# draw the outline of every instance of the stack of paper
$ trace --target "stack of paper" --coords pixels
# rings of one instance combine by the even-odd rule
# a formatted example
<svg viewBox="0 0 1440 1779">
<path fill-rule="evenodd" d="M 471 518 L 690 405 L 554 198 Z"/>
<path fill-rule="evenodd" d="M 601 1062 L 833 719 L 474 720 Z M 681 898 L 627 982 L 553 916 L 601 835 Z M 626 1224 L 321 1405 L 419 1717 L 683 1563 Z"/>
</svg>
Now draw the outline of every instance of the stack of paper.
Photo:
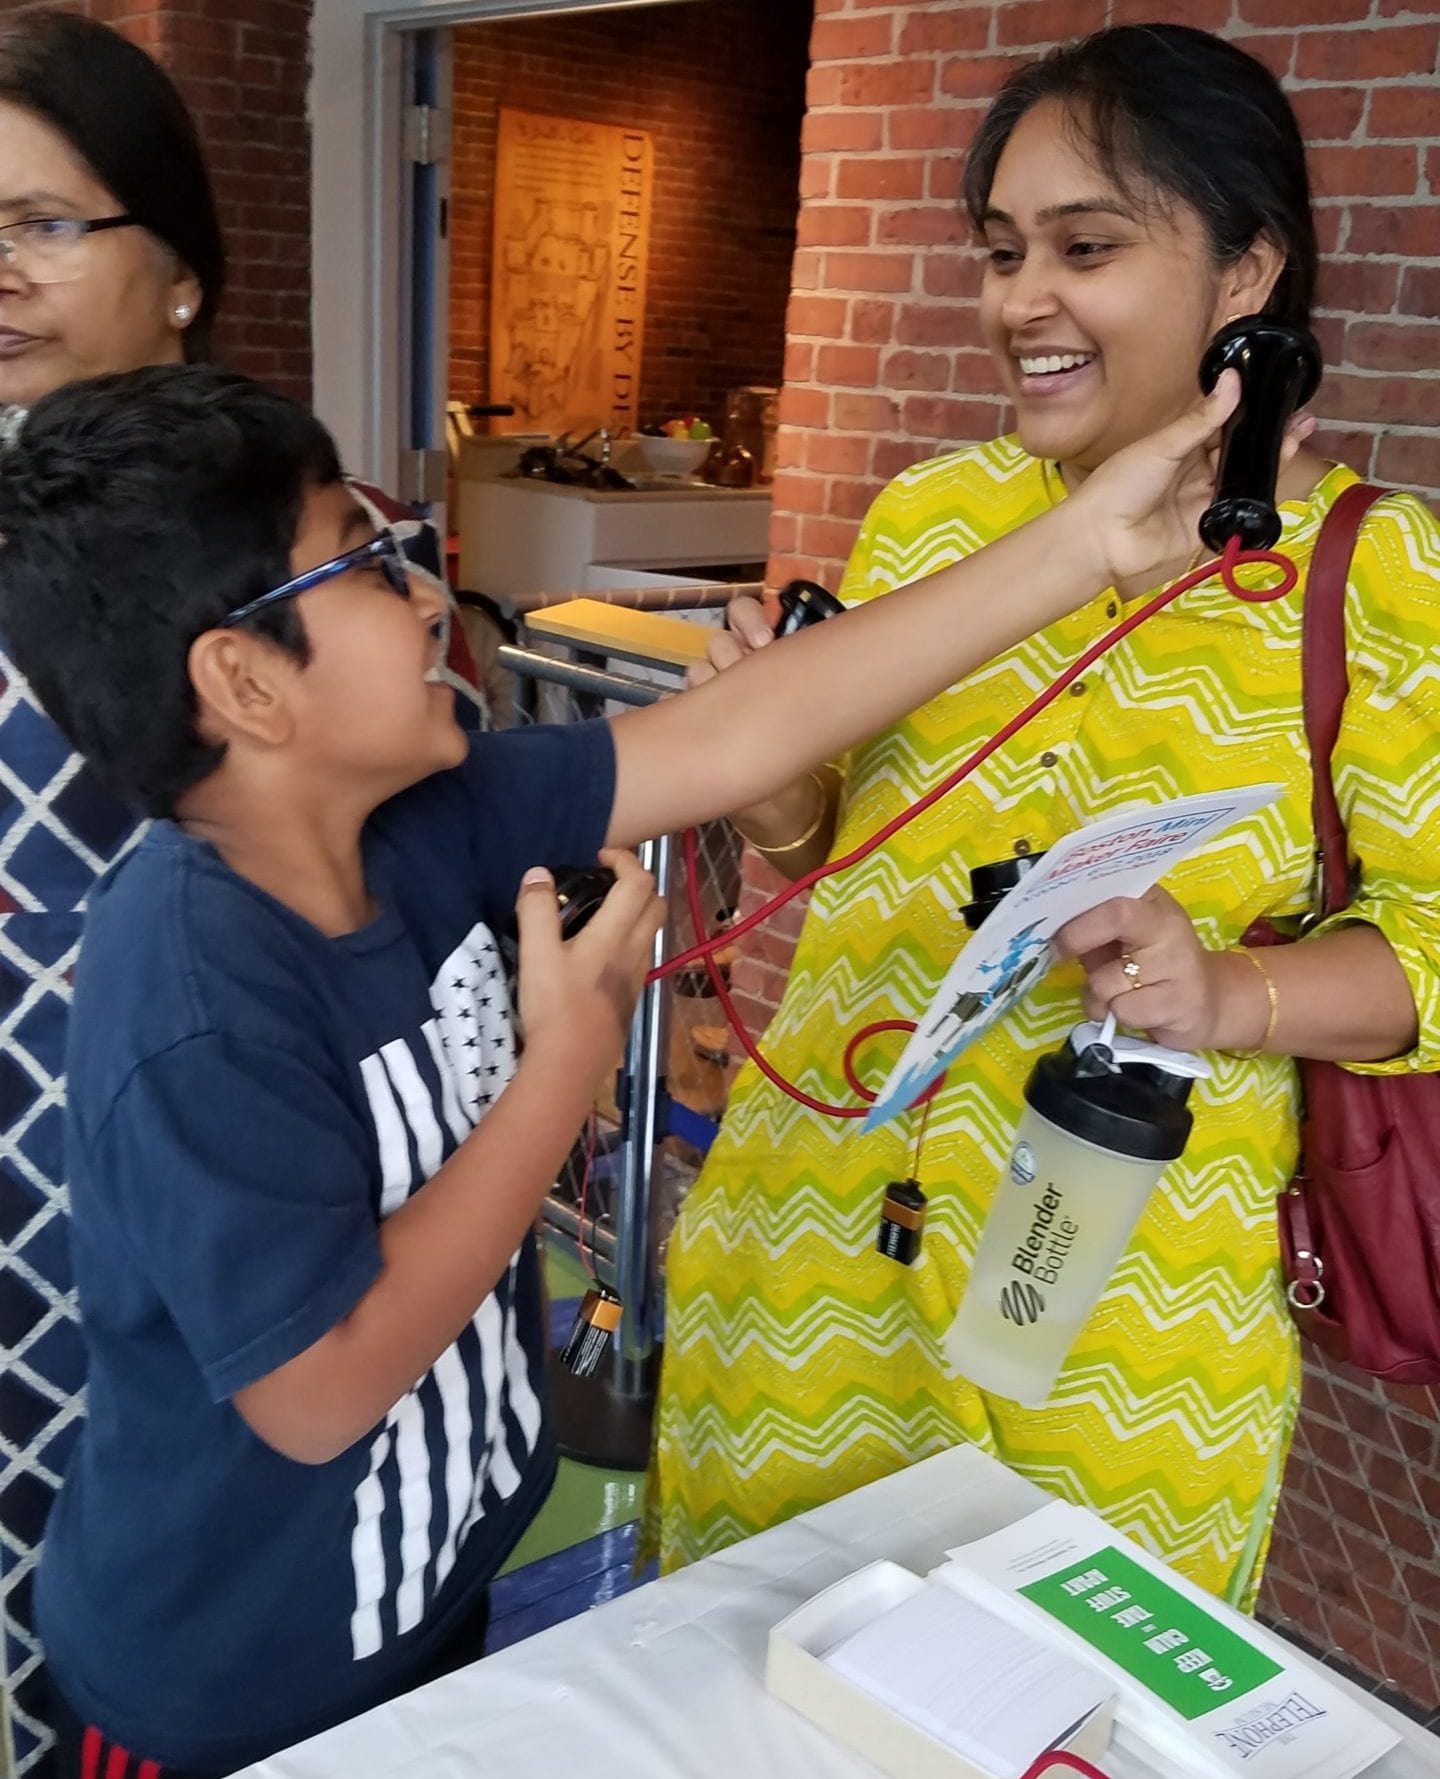
<svg viewBox="0 0 1440 1779">
<path fill-rule="evenodd" d="M 867 1694 L 998 1779 L 1018 1779 L 1043 1751 L 1072 1745 L 1085 1724 L 1114 1701 L 1115 1688 L 1094 1670 L 1004 1622 L 944 1587 L 930 1584 L 859 1629 L 824 1656 L 825 1663 Z"/>
<path fill-rule="evenodd" d="M 1053 1503 L 1000 1532 L 959 1548 L 931 1578 L 1009 1622 L 1098 1665 L 1120 1689 L 1115 1732 L 1116 1749 L 1133 1751 L 1158 1773 L 1207 1779 L 1223 1773 L 1249 1774 L 1256 1779 L 1352 1779 L 1396 1744 L 1397 1736 L 1275 1637 L 1191 1585 L 1093 1514 L 1063 1503 Z"/>
</svg>

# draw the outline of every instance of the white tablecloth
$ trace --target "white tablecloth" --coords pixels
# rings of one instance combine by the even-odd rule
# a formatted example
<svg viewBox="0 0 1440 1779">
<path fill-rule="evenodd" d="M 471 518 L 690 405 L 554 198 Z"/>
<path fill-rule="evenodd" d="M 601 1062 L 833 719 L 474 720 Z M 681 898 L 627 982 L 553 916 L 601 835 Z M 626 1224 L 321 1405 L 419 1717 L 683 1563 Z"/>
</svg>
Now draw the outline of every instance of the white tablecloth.
<svg viewBox="0 0 1440 1779">
<path fill-rule="evenodd" d="M 886 1557 L 922 1573 L 941 1562 L 947 1547 L 998 1529 L 1045 1501 L 1040 1491 L 972 1448 L 958 1448 L 811 1512 L 694 1566 L 632 1592 L 244 1771 L 248 1779 L 635 1779 L 874 1779 L 875 1770 L 765 1693 L 762 1678 L 770 1626 L 827 1586 L 870 1561 Z M 1406 1739 L 1370 1771 L 1374 1779 L 1435 1779 L 1440 1773 L 1440 1741 L 1375 1701 L 1367 1702 Z M 1151 1768 L 1114 1756 L 1106 1764 L 1114 1779 L 1164 1779 Z"/>
</svg>

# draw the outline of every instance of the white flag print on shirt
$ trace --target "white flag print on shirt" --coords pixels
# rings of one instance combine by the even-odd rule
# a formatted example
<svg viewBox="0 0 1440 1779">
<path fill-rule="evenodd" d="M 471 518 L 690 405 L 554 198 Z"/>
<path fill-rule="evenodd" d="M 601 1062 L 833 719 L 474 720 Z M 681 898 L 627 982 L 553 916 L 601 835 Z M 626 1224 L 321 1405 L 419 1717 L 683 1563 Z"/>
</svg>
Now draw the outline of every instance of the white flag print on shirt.
<svg viewBox="0 0 1440 1779">
<path fill-rule="evenodd" d="M 538 1439 L 542 1418 L 513 1313 L 518 1251 L 499 1287 L 480 1307 L 466 1332 L 392 1409 L 371 1443 L 369 1468 L 354 1495 L 352 1653 L 356 1661 L 378 1653 L 390 1638 L 417 1628 L 471 1528 L 482 1518 L 487 1488 L 504 1501 L 515 1491 Z M 381 1215 L 390 1216 L 439 1166 L 447 1149 L 444 1133 L 457 1145 L 481 1119 L 515 1072 L 515 1049 L 508 988 L 499 951 L 488 928 L 479 923 L 448 958 L 429 988 L 434 1015 L 413 1037 L 392 1040 L 362 1062 L 361 1073 L 375 1127 L 381 1168 Z"/>
</svg>

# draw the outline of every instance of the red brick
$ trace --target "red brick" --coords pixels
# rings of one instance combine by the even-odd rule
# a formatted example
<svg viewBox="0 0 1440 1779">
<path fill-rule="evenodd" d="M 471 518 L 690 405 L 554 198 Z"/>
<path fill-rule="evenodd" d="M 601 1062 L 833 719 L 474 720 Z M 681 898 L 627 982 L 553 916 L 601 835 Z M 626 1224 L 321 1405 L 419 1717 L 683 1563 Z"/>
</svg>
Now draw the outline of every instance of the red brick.
<svg viewBox="0 0 1440 1779">
<path fill-rule="evenodd" d="M 1382 482 L 1394 482 L 1431 489 L 1440 490 L 1440 439 L 1432 433 L 1393 433 L 1382 440 L 1376 456 L 1375 473 Z"/>
<path fill-rule="evenodd" d="M 898 253 L 857 253 L 832 253 L 826 256 L 825 277 L 829 287 L 836 290 L 876 292 L 906 292 L 912 287 L 915 263 L 910 255 Z"/>
<path fill-rule="evenodd" d="M 927 296 L 975 298 L 979 293 L 984 271 L 984 261 L 982 256 L 972 251 L 952 254 L 928 256 L 924 263 L 923 286 Z"/>
<path fill-rule="evenodd" d="M 1376 433 L 1321 424 L 1310 437 L 1309 446 L 1320 456 L 1346 465 L 1366 477 L 1370 476 L 1377 437 Z"/>
<path fill-rule="evenodd" d="M 845 329 L 847 305 L 843 299 L 805 294 L 792 296 L 787 313 L 787 330 L 790 334 L 837 338 L 842 337 Z"/>
<path fill-rule="evenodd" d="M 1347 335 L 1349 361 L 1361 368 L 1398 371 L 1406 373 L 1431 372 L 1440 361 L 1440 325 L 1413 323 L 1362 322 L 1351 325 Z"/>
<path fill-rule="evenodd" d="M 919 462 L 929 459 L 934 453 L 933 444 L 917 440 L 877 440 L 873 452 L 873 471 L 882 482 L 887 482 Z"/>
<path fill-rule="evenodd" d="M 1017 57 L 988 57 L 958 58 L 944 64 L 940 72 L 940 91 L 947 96 L 964 99 L 991 100 L 1008 75 L 1023 58 Z"/>
<path fill-rule="evenodd" d="M 898 150 L 938 149 L 960 151 L 967 146 L 984 111 L 984 105 L 927 106 L 913 110 L 893 110 L 885 121 L 889 147 Z"/>
<path fill-rule="evenodd" d="M 999 424 L 999 410 L 996 404 L 936 397 L 910 397 L 904 405 L 904 422 L 906 431 L 922 437 L 943 439 L 956 443 L 979 442 L 996 436 Z"/>
<path fill-rule="evenodd" d="M 1411 147 L 1367 145 L 1363 146 L 1335 146 L 1314 148 L 1310 153 L 1309 159 L 1317 195 L 1333 197 L 1360 195 L 1410 196 L 1416 191 L 1418 175 L 1417 151 Z"/>
<path fill-rule="evenodd" d="M 1326 261 L 1322 264 L 1316 302 L 1321 308 L 1374 315 L 1383 315 L 1394 307 L 1400 278 L 1399 265 L 1346 259 Z"/>
<path fill-rule="evenodd" d="M 890 55 L 893 46 L 894 18 L 883 14 L 875 14 L 862 18 L 826 19 L 815 22 L 810 41 L 811 61 L 819 64 Z"/>
<path fill-rule="evenodd" d="M 837 394 L 834 399 L 833 425 L 836 431 L 842 433 L 884 432 L 894 430 L 899 416 L 899 403 L 889 395 L 875 395 Z"/>
<path fill-rule="evenodd" d="M 1410 426 L 1440 426 L 1440 377 L 1384 376 L 1363 376 L 1327 373 L 1321 396 L 1320 411 L 1329 419 L 1345 422 L 1371 422 Z"/>
<path fill-rule="evenodd" d="M 836 518 L 859 520 L 863 519 L 879 490 L 879 485 L 866 481 L 836 481 L 831 485 L 830 510 Z"/>
<path fill-rule="evenodd" d="M 883 146 L 885 131 L 885 116 L 884 112 L 840 111 L 812 112 L 807 113 L 802 126 L 802 149 L 806 154 L 828 152 L 874 152 Z"/>
<path fill-rule="evenodd" d="M 883 373 L 885 385 L 891 389 L 940 392 L 949 389 L 952 369 L 949 356 L 942 353 L 926 353 L 909 350 L 891 352 L 884 360 Z"/>
<path fill-rule="evenodd" d="M 1260 29 L 1313 26 L 1319 22 L 1317 0 L 1238 0 L 1238 17 L 1244 25 Z M 1323 0 L 1323 21 L 1326 26 L 1368 18 L 1372 0 Z"/>
<path fill-rule="evenodd" d="M 840 559 L 848 556 L 858 529 L 858 521 L 806 518 L 801 523 L 801 544 L 803 549 L 822 558 Z"/>
<path fill-rule="evenodd" d="M 996 11 L 998 43 L 1003 46 L 1019 45 L 1028 47 L 1065 41 L 1088 34 L 1106 22 L 1106 0 L 1019 0 L 1019 4 L 1001 4 Z"/>
<path fill-rule="evenodd" d="M 961 351 L 954 354 L 951 387 L 957 393 L 999 396 L 1001 392 L 1000 374 L 989 352 L 973 351 Z"/>
<path fill-rule="evenodd" d="M 1432 73 L 1440 45 L 1440 27 L 1406 24 L 1351 31 L 1319 31 L 1300 36 L 1295 67 L 1296 78 L 1356 82 Z"/>
<path fill-rule="evenodd" d="M 788 386 L 782 389 L 779 406 L 779 417 L 782 424 L 799 427 L 826 427 L 830 419 L 830 395 L 825 391 Z"/>
<path fill-rule="evenodd" d="M 1231 17 L 1231 0 L 1168 0 L 1162 11 L 1167 22 L 1184 24 L 1218 33 L 1229 24 Z M 1112 0 L 1107 22 L 1112 24 L 1152 22 L 1158 15 L 1154 0 Z"/>
<path fill-rule="evenodd" d="M 899 158 L 844 159 L 838 165 L 835 189 L 836 197 L 844 199 L 915 199 L 925 195 L 927 163 L 922 159 L 913 157 Z"/>
<path fill-rule="evenodd" d="M 971 226 L 953 204 L 899 209 L 882 214 L 879 219 L 876 238 L 879 245 L 961 246 L 971 239 Z"/>
<path fill-rule="evenodd" d="M 902 55 L 936 52 L 961 52 L 983 49 L 988 40 L 991 8 L 983 5 L 965 6 L 949 5 L 942 9 L 924 12 L 912 8 L 902 28 L 898 48 Z"/>
<path fill-rule="evenodd" d="M 875 106 L 894 105 L 916 105 L 933 97 L 935 82 L 934 64 L 926 60 L 910 59 L 903 61 L 864 63 L 847 67 L 840 71 L 836 102 L 845 105 Z"/>
<path fill-rule="evenodd" d="M 973 343 L 975 312 L 973 307 L 935 303 L 906 305 L 900 309 L 895 336 L 897 343 L 905 345 L 955 347 Z"/>
<path fill-rule="evenodd" d="M 1264 34 L 1230 33 L 1230 41 L 1259 60 L 1279 78 L 1284 80 L 1291 75 L 1298 39 L 1294 33 L 1273 32 Z"/>
<path fill-rule="evenodd" d="M 893 338 L 896 309 L 894 303 L 878 300 L 858 299 L 851 304 L 850 321 L 850 336 L 856 343 L 889 344 Z"/>
<path fill-rule="evenodd" d="M 870 468 L 871 446 L 869 439 L 815 434 L 809 437 L 805 458 L 807 467 L 819 473 L 845 476 L 863 476 Z"/>
<path fill-rule="evenodd" d="M 1409 205 L 1353 205 L 1349 212 L 1350 222 L 1345 252 L 1355 255 L 1395 255 L 1410 257 L 1425 254 L 1428 246 L 1440 238 L 1440 203 Z"/>
<path fill-rule="evenodd" d="M 805 473 L 787 472 L 776 474 L 772 487 L 772 493 L 775 506 L 787 512 L 799 514 L 823 514 L 827 509 L 828 483 L 821 476 Z"/>
<path fill-rule="evenodd" d="M 1306 143 L 1312 147 L 1318 143 L 1349 141 L 1357 131 L 1365 106 L 1365 90 L 1339 87 L 1317 87 L 1289 93 Z"/>
<path fill-rule="evenodd" d="M 815 348 L 812 342 L 791 339 L 786 345 L 783 364 L 783 375 L 786 382 L 803 383 L 810 382 L 815 359 Z"/>
<path fill-rule="evenodd" d="M 1402 313 L 1440 320 L 1440 268 L 1411 266 L 1404 269 L 1398 306 Z"/>
<path fill-rule="evenodd" d="M 1437 96 L 1433 82 L 1424 86 L 1377 87 L 1371 93 L 1365 133 L 1372 140 L 1390 138 L 1431 138 L 1440 132 L 1440 120 L 1437 116 Z"/>
<path fill-rule="evenodd" d="M 817 380 L 831 386 L 873 388 L 877 383 L 880 364 L 880 350 L 879 346 L 825 345 L 815 351 L 815 370 Z"/>
<path fill-rule="evenodd" d="M 801 246 L 817 247 L 838 246 L 844 247 L 869 245 L 871 237 L 871 211 L 862 205 L 851 206 L 807 204 L 800 210 L 797 228 L 797 240 Z"/>
</svg>

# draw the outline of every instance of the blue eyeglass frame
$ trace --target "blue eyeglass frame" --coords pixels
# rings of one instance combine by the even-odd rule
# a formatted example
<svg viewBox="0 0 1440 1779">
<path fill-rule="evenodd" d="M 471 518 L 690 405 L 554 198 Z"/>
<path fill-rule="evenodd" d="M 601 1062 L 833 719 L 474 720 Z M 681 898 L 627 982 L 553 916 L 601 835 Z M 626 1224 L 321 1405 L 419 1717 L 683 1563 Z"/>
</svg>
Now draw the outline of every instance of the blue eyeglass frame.
<svg viewBox="0 0 1440 1779">
<path fill-rule="evenodd" d="M 379 567 L 393 593 L 406 600 L 410 597 L 409 564 L 399 539 L 392 532 L 383 532 L 368 542 L 325 562 L 231 611 L 221 622 L 220 627 L 231 627 L 278 602 L 295 597 L 330 579 L 373 564 Z"/>
</svg>

